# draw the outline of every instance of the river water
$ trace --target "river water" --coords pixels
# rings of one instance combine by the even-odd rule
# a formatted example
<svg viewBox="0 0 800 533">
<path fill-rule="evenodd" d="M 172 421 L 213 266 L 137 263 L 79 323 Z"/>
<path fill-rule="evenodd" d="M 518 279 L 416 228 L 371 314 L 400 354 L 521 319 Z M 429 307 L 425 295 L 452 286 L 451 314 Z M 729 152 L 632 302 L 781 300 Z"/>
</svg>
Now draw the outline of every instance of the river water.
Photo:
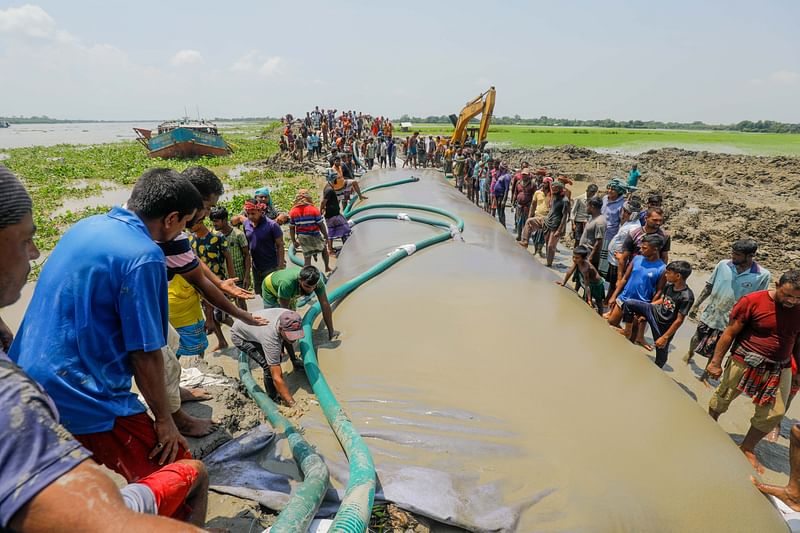
<svg viewBox="0 0 800 533">
<path fill-rule="evenodd" d="M 8 128 L 0 128 L 0 150 L 4 149 L 35 146 L 51 146 L 61 144 L 97 144 L 136 140 L 136 135 L 132 128 L 156 129 L 160 121 L 144 120 L 142 121 L 98 123 L 21 124 L 13 124 Z M 253 123 L 227 122 L 220 129 L 230 132 L 243 124 Z M 0 159 L 3 159 L 1 152 Z"/>
<path fill-rule="evenodd" d="M 136 122 L 90 123 L 48 124 L 13 124 L 8 128 L 0 128 L 0 149 L 36 146 L 51 146 L 59 144 L 95 144 L 134 140 L 136 136 L 132 128 L 137 127 L 148 129 L 153 129 L 157 127 L 159 121 L 138 121 Z"/>
</svg>

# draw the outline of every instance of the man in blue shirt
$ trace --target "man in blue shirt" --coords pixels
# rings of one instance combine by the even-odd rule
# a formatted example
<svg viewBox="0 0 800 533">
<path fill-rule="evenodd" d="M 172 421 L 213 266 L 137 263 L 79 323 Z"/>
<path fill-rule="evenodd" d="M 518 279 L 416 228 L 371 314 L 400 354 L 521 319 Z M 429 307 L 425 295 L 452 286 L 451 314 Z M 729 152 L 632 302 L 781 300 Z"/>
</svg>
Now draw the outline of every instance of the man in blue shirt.
<svg viewBox="0 0 800 533">
<path fill-rule="evenodd" d="M 8 358 L 4 350 L 13 338 L 9 329 L 2 325 L 4 334 L 0 346 L 0 445 L 0 530 L 27 532 L 58 530 L 67 531 L 96 531 L 108 529 L 109 524 L 124 524 L 130 531 L 200 531 L 185 524 L 140 513 L 170 515 L 185 502 L 194 510 L 186 519 L 202 527 L 205 518 L 208 477 L 200 461 L 188 460 L 169 465 L 140 482 L 118 489 L 112 480 L 89 460 L 90 454 L 59 423 L 59 412 L 45 391 Z M 0 246 L 4 252 L 0 258 L 0 308 L 15 303 L 30 271 L 30 261 L 40 257 L 32 238 L 36 230 L 33 220 L 31 199 L 18 179 L 0 164 Z"/>
<path fill-rule="evenodd" d="M 151 474 L 163 464 L 190 457 L 185 439 L 180 435 L 172 418 L 167 400 L 161 348 L 165 346 L 168 318 L 167 279 L 163 253 L 153 240 L 168 241 L 175 238 L 203 205 L 199 191 L 185 178 L 171 169 L 152 169 L 141 176 L 132 191 L 127 210 L 117 207 L 106 214 L 90 217 L 79 222 L 62 237 L 45 264 L 9 356 L 43 386 L 58 407 L 65 427 L 94 454 L 96 460 L 121 474 L 130 482 Z M 131 387 L 133 376 L 156 420 L 150 419 Z"/>
<path fill-rule="evenodd" d="M 628 324 L 633 319 L 632 313 L 623 311 L 624 302 L 631 299 L 650 303 L 654 296 L 662 290 L 666 281 L 664 275 L 666 265 L 660 257 L 660 251 L 663 244 L 663 238 L 656 234 L 648 234 L 643 237 L 641 245 L 641 254 L 637 256 L 630 262 L 624 275 L 611 297 L 610 300 L 614 305 L 609 314 L 608 323 L 613 327 L 618 328 L 621 320 Z"/>
</svg>

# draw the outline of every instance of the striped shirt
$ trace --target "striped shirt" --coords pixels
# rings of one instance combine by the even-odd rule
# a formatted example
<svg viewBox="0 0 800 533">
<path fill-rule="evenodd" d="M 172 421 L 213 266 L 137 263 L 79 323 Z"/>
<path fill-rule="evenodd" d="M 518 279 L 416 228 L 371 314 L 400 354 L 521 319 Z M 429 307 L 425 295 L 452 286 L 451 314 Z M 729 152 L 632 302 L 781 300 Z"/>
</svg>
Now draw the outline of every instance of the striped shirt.
<svg viewBox="0 0 800 533">
<path fill-rule="evenodd" d="M 184 274 L 191 271 L 199 266 L 199 262 L 192 248 L 190 241 L 185 233 L 180 233 L 175 239 L 165 242 L 157 242 L 165 256 L 168 280 L 171 280 L 175 274 Z"/>
<path fill-rule="evenodd" d="M 289 223 L 295 230 L 298 235 L 302 235 L 315 236 L 320 235 L 320 226 L 323 222 L 321 214 L 318 208 L 312 205 L 302 205 L 293 207 L 290 211 L 289 216 L 290 220 Z"/>
</svg>

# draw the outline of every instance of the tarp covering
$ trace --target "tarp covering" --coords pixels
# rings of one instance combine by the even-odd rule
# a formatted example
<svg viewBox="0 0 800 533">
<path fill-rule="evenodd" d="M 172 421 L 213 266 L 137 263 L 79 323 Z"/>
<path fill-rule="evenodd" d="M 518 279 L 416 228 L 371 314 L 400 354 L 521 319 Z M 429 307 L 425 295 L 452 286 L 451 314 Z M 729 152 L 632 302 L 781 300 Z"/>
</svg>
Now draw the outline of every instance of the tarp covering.
<svg viewBox="0 0 800 533">
<path fill-rule="evenodd" d="M 781 515 L 749 482 L 752 469 L 728 436 L 672 380 L 620 336 L 612 333 L 590 308 L 565 289 L 555 286 L 555 276 L 522 250 L 498 223 L 474 206 L 435 171 L 370 171 L 361 181 L 362 187 L 415 175 L 423 179 L 418 183 L 371 191 L 368 202 L 401 202 L 433 205 L 457 212 L 467 222 L 462 240 L 449 241 L 415 253 L 348 296 L 333 313 L 336 329 L 342 331 L 340 342 L 319 348 L 320 367 L 374 455 L 379 479 L 378 497 L 438 520 L 478 531 L 786 531 Z M 209 459 L 213 485 L 235 486 L 271 507 L 280 507 L 298 473 L 283 444 L 263 428 L 215 452 Z M 380 220 L 357 225 L 339 257 L 331 288 L 372 266 L 399 245 L 411 243 L 439 230 L 411 222 Z M 333 487 L 341 490 L 347 477 L 347 462 L 318 408 L 301 418 L 307 440 L 318 448 L 330 467 Z"/>
</svg>

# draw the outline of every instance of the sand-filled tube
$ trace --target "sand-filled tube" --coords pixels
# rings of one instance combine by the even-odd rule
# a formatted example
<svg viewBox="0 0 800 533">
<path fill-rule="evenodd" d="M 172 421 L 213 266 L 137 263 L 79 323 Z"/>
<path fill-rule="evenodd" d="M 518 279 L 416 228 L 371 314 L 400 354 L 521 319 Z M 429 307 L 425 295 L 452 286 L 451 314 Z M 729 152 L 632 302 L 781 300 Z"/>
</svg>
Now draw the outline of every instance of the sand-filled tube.
<svg viewBox="0 0 800 533">
<path fill-rule="evenodd" d="M 376 478 L 374 463 L 369 450 L 330 388 L 320 370 L 312 340 L 312 324 L 322 310 L 317 302 L 306 314 L 303 321 L 305 336 L 299 343 L 307 375 L 324 414 L 346 454 L 350 465 L 350 475 L 344 497 L 331 527 L 331 531 L 363 532 L 367 528 L 374 498 Z M 381 203 L 362 207 L 350 212 L 351 216 L 365 210 L 379 208 L 393 208 L 428 211 L 447 217 L 452 221 L 448 223 L 405 214 L 400 220 L 407 220 L 445 228 L 449 230 L 413 243 L 399 246 L 385 259 L 331 291 L 328 295 L 330 303 L 336 303 L 346 295 L 409 255 L 435 244 L 452 238 L 455 231 L 463 231 L 464 221 L 443 209 L 423 205 L 395 203 Z M 398 215 L 374 215 L 352 220 L 354 225 L 379 218 L 399 219 Z"/>
<path fill-rule="evenodd" d="M 327 380 L 370 449 L 387 499 L 472 530 L 570 531 L 786 531 L 780 515 L 749 482 L 752 469 L 726 433 L 664 372 L 605 324 L 580 298 L 553 283 L 557 278 L 516 245 L 512 236 L 483 211 L 473 205 L 437 172 L 420 170 L 418 185 L 373 190 L 365 204 L 395 203 L 432 205 L 450 211 L 466 221 L 462 241 L 419 250 L 337 303 L 336 326 L 342 333 L 342 344 L 318 347 Z M 444 231 L 421 224 L 375 219 L 354 228 L 328 284 L 331 294 L 398 247 Z M 399 170 L 370 172 L 361 179 L 362 186 L 390 181 L 405 174 Z M 314 443 L 328 459 L 337 455 L 339 444 L 315 435 Z M 434 484 L 430 472 L 442 473 Z M 383 208 L 381 212 L 411 210 Z"/>
<path fill-rule="evenodd" d="M 327 489 L 329 481 L 329 472 L 322 459 L 288 420 L 279 413 L 277 406 L 256 383 L 252 376 L 247 355 L 240 351 L 239 360 L 239 372 L 241 380 L 253 400 L 265 414 L 273 428 L 283 433 L 286 437 L 293 457 L 304 477 L 303 481 L 271 527 L 271 531 L 277 533 L 301 533 L 306 532 L 320 505 Z"/>
</svg>

